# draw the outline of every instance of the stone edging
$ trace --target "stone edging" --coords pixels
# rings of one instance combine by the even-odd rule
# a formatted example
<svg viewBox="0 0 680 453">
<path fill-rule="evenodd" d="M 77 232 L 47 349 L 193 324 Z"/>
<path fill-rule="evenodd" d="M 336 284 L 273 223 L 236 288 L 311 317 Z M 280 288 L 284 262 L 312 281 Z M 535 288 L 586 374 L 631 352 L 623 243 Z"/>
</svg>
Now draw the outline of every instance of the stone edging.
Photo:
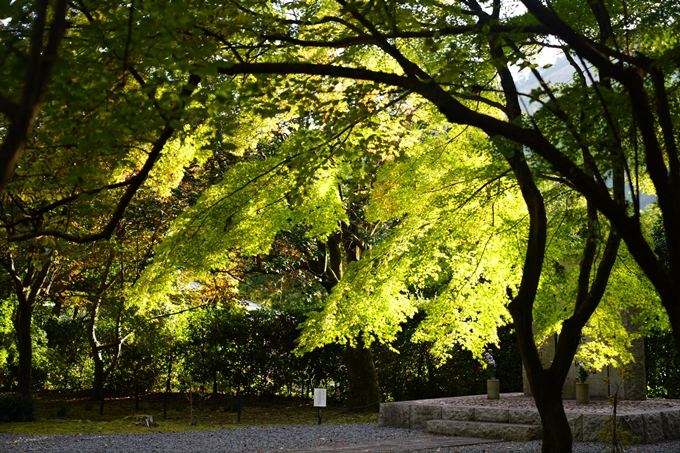
<svg viewBox="0 0 680 453">
<path fill-rule="evenodd" d="M 463 420 L 540 425 L 540 418 L 536 409 L 524 403 L 515 408 L 508 404 L 494 404 L 476 396 L 476 401 L 485 405 L 466 405 L 472 402 L 468 397 L 465 405 L 458 405 L 455 398 L 431 400 L 423 400 L 381 404 L 379 424 L 383 426 L 425 430 L 427 420 Z M 669 400 L 674 402 L 671 407 L 654 404 L 647 405 L 649 409 L 645 409 L 643 402 L 638 402 L 617 416 L 617 426 L 621 429 L 625 429 L 631 436 L 640 438 L 642 443 L 653 443 L 665 440 L 680 439 L 680 404 L 675 400 Z M 568 404 L 565 408 L 574 440 L 583 441 L 599 441 L 598 432 L 606 429 L 611 419 L 611 415 L 589 411 L 587 406 Z"/>
</svg>

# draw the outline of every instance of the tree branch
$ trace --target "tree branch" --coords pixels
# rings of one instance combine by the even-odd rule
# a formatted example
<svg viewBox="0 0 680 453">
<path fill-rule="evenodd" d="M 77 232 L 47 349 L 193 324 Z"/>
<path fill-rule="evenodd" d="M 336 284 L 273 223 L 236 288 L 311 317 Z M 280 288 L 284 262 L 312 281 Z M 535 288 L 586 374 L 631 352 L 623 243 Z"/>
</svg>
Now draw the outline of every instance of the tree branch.
<svg viewBox="0 0 680 453">
<path fill-rule="evenodd" d="M 393 58 L 402 68 L 407 75 L 425 80 L 431 79 L 431 76 L 403 55 L 394 45 L 390 44 L 387 40 L 377 29 L 374 25 L 361 14 L 355 4 L 350 10 L 350 14 L 365 27 L 376 41 L 376 45 Z M 344 8 L 348 8 L 348 3 L 344 0 L 335 0 Z"/>
<path fill-rule="evenodd" d="M 83 243 L 92 242 L 97 240 L 110 238 L 118 223 L 121 219 L 131 201 L 141 186 L 146 180 L 150 172 L 154 166 L 166 144 L 171 139 L 175 129 L 168 124 L 165 127 L 149 153 L 147 158 L 143 166 L 137 174 L 129 180 L 129 186 L 119 201 L 110 218 L 108 223 L 100 232 L 81 236 L 69 234 L 62 231 L 54 230 L 42 230 L 29 232 L 7 237 L 10 242 L 16 242 L 43 236 L 51 236 L 60 238 L 75 243 Z M 196 75 L 191 75 L 186 86 L 182 89 L 182 98 L 188 98 L 200 82 L 200 77 Z"/>
<path fill-rule="evenodd" d="M 378 41 L 373 37 L 368 35 L 358 36 L 352 36 L 328 41 L 299 39 L 282 33 L 262 34 L 261 38 L 272 41 L 279 41 L 306 47 L 317 47 L 340 48 L 362 45 L 379 45 Z M 413 31 L 399 31 L 383 34 L 382 36 L 387 39 L 398 39 L 431 38 L 437 36 L 456 36 L 476 32 L 483 33 L 482 26 L 477 24 L 452 27 L 444 27 L 427 30 Z M 541 25 L 521 26 L 515 26 L 495 24 L 489 24 L 489 31 L 493 33 L 521 33 L 546 35 L 550 34 L 550 30 L 546 27 Z"/>
<path fill-rule="evenodd" d="M 110 190 L 127 186 L 135 182 L 135 176 L 124 181 L 77 193 L 67 197 L 62 198 L 54 202 L 35 210 L 30 211 L 22 218 L 13 222 L 0 225 L 1 228 L 7 229 L 12 228 L 27 222 L 32 221 L 48 212 L 66 204 L 73 202 L 85 195 L 93 195 L 106 190 Z"/>
<path fill-rule="evenodd" d="M 499 135 L 529 148 L 548 162 L 556 172 L 565 176 L 571 181 L 575 189 L 594 202 L 597 207 L 616 227 L 639 263 L 645 263 L 646 274 L 656 287 L 663 287 L 666 272 L 658 262 L 655 254 L 639 232 L 639 224 L 627 216 L 625 209 L 613 201 L 606 185 L 599 184 L 536 129 L 528 129 L 472 110 L 453 98 L 436 83 L 429 83 L 394 74 L 364 69 L 320 64 L 296 63 L 250 63 L 218 66 L 218 72 L 225 75 L 250 74 L 302 74 L 353 79 L 385 84 L 409 90 L 432 102 L 447 119 L 453 123 L 477 127 L 493 137 Z M 644 112 L 636 112 L 639 119 Z M 659 168 L 665 174 L 665 167 Z M 647 123 L 652 118 L 646 118 Z"/>
<path fill-rule="evenodd" d="M 57 0 L 48 36 L 48 41 L 43 50 L 46 17 L 48 13 L 48 0 L 39 0 L 33 26 L 33 33 L 31 39 L 31 51 L 27 65 L 23 90 L 21 100 L 0 148 L 0 192 L 4 191 L 5 187 L 12 177 L 18 161 L 23 154 L 26 145 L 28 132 L 32 129 L 39 108 L 48 90 L 48 85 L 57 57 L 58 48 L 64 33 L 66 24 L 67 4 L 66 0 Z"/>
</svg>

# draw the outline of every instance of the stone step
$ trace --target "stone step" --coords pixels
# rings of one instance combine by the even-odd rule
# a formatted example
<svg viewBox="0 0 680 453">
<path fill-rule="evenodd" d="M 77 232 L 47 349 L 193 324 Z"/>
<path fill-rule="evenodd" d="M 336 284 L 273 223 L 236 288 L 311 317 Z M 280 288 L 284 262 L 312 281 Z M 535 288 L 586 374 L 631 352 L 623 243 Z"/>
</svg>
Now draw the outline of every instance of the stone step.
<svg viewBox="0 0 680 453">
<path fill-rule="evenodd" d="M 428 431 L 435 434 L 457 436 L 461 436 L 494 439 L 502 439 L 512 441 L 523 441 L 536 440 L 541 438 L 541 426 L 537 425 L 506 423 L 475 421 L 451 420 L 428 420 L 426 426 Z"/>
</svg>

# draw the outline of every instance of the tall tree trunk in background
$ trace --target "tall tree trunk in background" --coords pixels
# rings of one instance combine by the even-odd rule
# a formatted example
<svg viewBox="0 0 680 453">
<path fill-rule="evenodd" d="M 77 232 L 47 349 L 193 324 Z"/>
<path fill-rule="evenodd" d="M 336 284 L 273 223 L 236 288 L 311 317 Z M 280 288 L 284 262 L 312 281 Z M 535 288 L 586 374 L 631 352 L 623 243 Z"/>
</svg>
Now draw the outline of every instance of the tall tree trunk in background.
<svg viewBox="0 0 680 453">
<path fill-rule="evenodd" d="M 101 399 L 103 394 L 104 385 L 106 378 L 104 375 L 104 364 L 102 359 L 99 354 L 95 353 L 93 356 L 94 362 L 94 368 L 93 385 L 91 397 L 91 401 L 96 401 Z"/>
<path fill-rule="evenodd" d="M 23 292 L 17 292 L 18 304 L 15 320 L 15 326 L 17 338 L 18 354 L 18 393 L 27 396 L 31 394 L 32 378 L 32 347 L 31 324 L 33 308 L 33 304 L 28 299 Z"/>
<path fill-rule="evenodd" d="M 346 364 L 348 372 L 348 406 L 351 410 L 360 411 L 375 411 L 379 409 L 380 396 L 377 373 L 375 367 L 371 350 L 365 346 L 360 334 L 354 347 L 347 345 L 345 353 Z M 324 261 L 315 263 L 315 273 L 321 276 L 322 284 L 326 290 L 330 294 L 332 290 L 342 278 L 345 264 L 360 259 L 363 245 L 355 243 L 348 229 L 343 225 L 342 230 L 330 236 L 326 244 L 319 244 L 319 248 L 325 250 Z"/>
<path fill-rule="evenodd" d="M 114 255 L 113 251 L 109 251 L 109 255 L 105 265 L 99 286 L 97 290 L 96 298 L 93 302 L 88 323 L 88 341 L 90 345 L 94 368 L 93 384 L 91 398 L 93 401 L 101 399 L 103 393 L 106 380 L 115 367 L 121 350 L 121 345 L 123 341 L 121 338 L 120 327 L 122 311 L 121 307 L 116 320 L 116 324 L 113 341 L 107 344 L 101 344 L 97 337 L 96 328 L 98 315 L 106 292 L 114 283 L 118 277 L 114 276 L 109 282 L 109 276 L 114 259 Z M 113 355 L 109 364 L 105 366 L 104 359 L 101 352 L 108 349 L 113 350 Z"/>
<path fill-rule="evenodd" d="M 43 260 L 39 269 L 34 266 L 33 262 L 29 262 L 22 278 L 15 268 L 15 263 L 12 256 L 8 253 L 0 261 L 11 277 L 18 303 L 14 321 L 15 330 L 17 337 L 19 362 L 18 367 L 18 393 L 30 397 L 32 386 L 32 345 L 31 324 L 33 311 L 36 300 L 41 293 L 51 265 L 51 254 Z"/>
<path fill-rule="evenodd" d="M 366 348 L 360 336 L 355 346 L 348 345 L 345 353 L 348 372 L 349 389 L 348 392 L 348 408 L 353 411 L 375 411 L 379 410 L 380 396 L 377 373 L 374 365 L 372 353 L 370 348 Z"/>
<path fill-rule="evenodd" d="M 100 345 L 96 344 L 92 347 L 94 366 L 93 387 L 92 389 L 91 400 L 95 401 L 100 399 L 103 392 L 106 380 L 115 367 L 120 354 L 122 340 L 118 339 L 112 343 L 105 345 Z M 106 349 L 113 349 L 113 356 L 107 367 L 105 366 L 103 357 L 101 352 Z M 92 346 L 93 338 L 96 343 L 96 339 L 93 335 L 93 331 L 90 331 L 90 335 L 89 339 Z"/>
</svg>

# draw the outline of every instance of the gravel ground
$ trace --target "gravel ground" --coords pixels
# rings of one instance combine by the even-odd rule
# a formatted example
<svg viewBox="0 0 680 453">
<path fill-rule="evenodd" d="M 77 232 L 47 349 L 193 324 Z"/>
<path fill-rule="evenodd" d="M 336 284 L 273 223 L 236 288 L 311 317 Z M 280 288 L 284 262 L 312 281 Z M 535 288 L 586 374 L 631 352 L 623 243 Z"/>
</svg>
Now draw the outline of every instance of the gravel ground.
<svg viewBox="0 0 680 453">
<path fill-rule="evenodd" d="M 333 446 L 337 446 L 404 439 L 404 452 L 408 452 L 408 439 L 430 435 L 421 431 L 384 427 L 380 427 L 375 423 L 368 424 L 285 426 L 177 433 L 159 433 L 112 435 L 19 435 L 0 433 L 0 451 L 9 453 L 30 452 L 65 453 L 88 453 L 117 452 L 146 453 L 157 452 L 180 453 L 240 453 L 275 452 Z M 460 447 L 452 447 L 418 451 L 418 453 L 503 453 L 511 452 L 538 453 L 541 449 L 539 441 L 527 442 L 507 442 Z M 680 453 L 680 440 L 656 444 L 627 447 L 626 453 Z M 600 443 L 574 442 L 574 453 L 584 453 L 612 451 Z"/>
<path fill-rule="evenodd" d="M 122 452 L 145 453 L 155 452 L 210 453 L 247 453 L 270 452 L 336 445 L 345 445 L 428 435 L 424 432 L 394 428 L 378 427 L 377 423 L 365 423 L 346 425 L 316 425 L 259 427 L 210 431 L 201 431 L 177 433 L 114 434 L 100 435 L 27 435 L 0 434 L 0 452 L 38 452 L 61 453 L 84 452 L 90 453 L 109 452 Z"/>
</svg>

